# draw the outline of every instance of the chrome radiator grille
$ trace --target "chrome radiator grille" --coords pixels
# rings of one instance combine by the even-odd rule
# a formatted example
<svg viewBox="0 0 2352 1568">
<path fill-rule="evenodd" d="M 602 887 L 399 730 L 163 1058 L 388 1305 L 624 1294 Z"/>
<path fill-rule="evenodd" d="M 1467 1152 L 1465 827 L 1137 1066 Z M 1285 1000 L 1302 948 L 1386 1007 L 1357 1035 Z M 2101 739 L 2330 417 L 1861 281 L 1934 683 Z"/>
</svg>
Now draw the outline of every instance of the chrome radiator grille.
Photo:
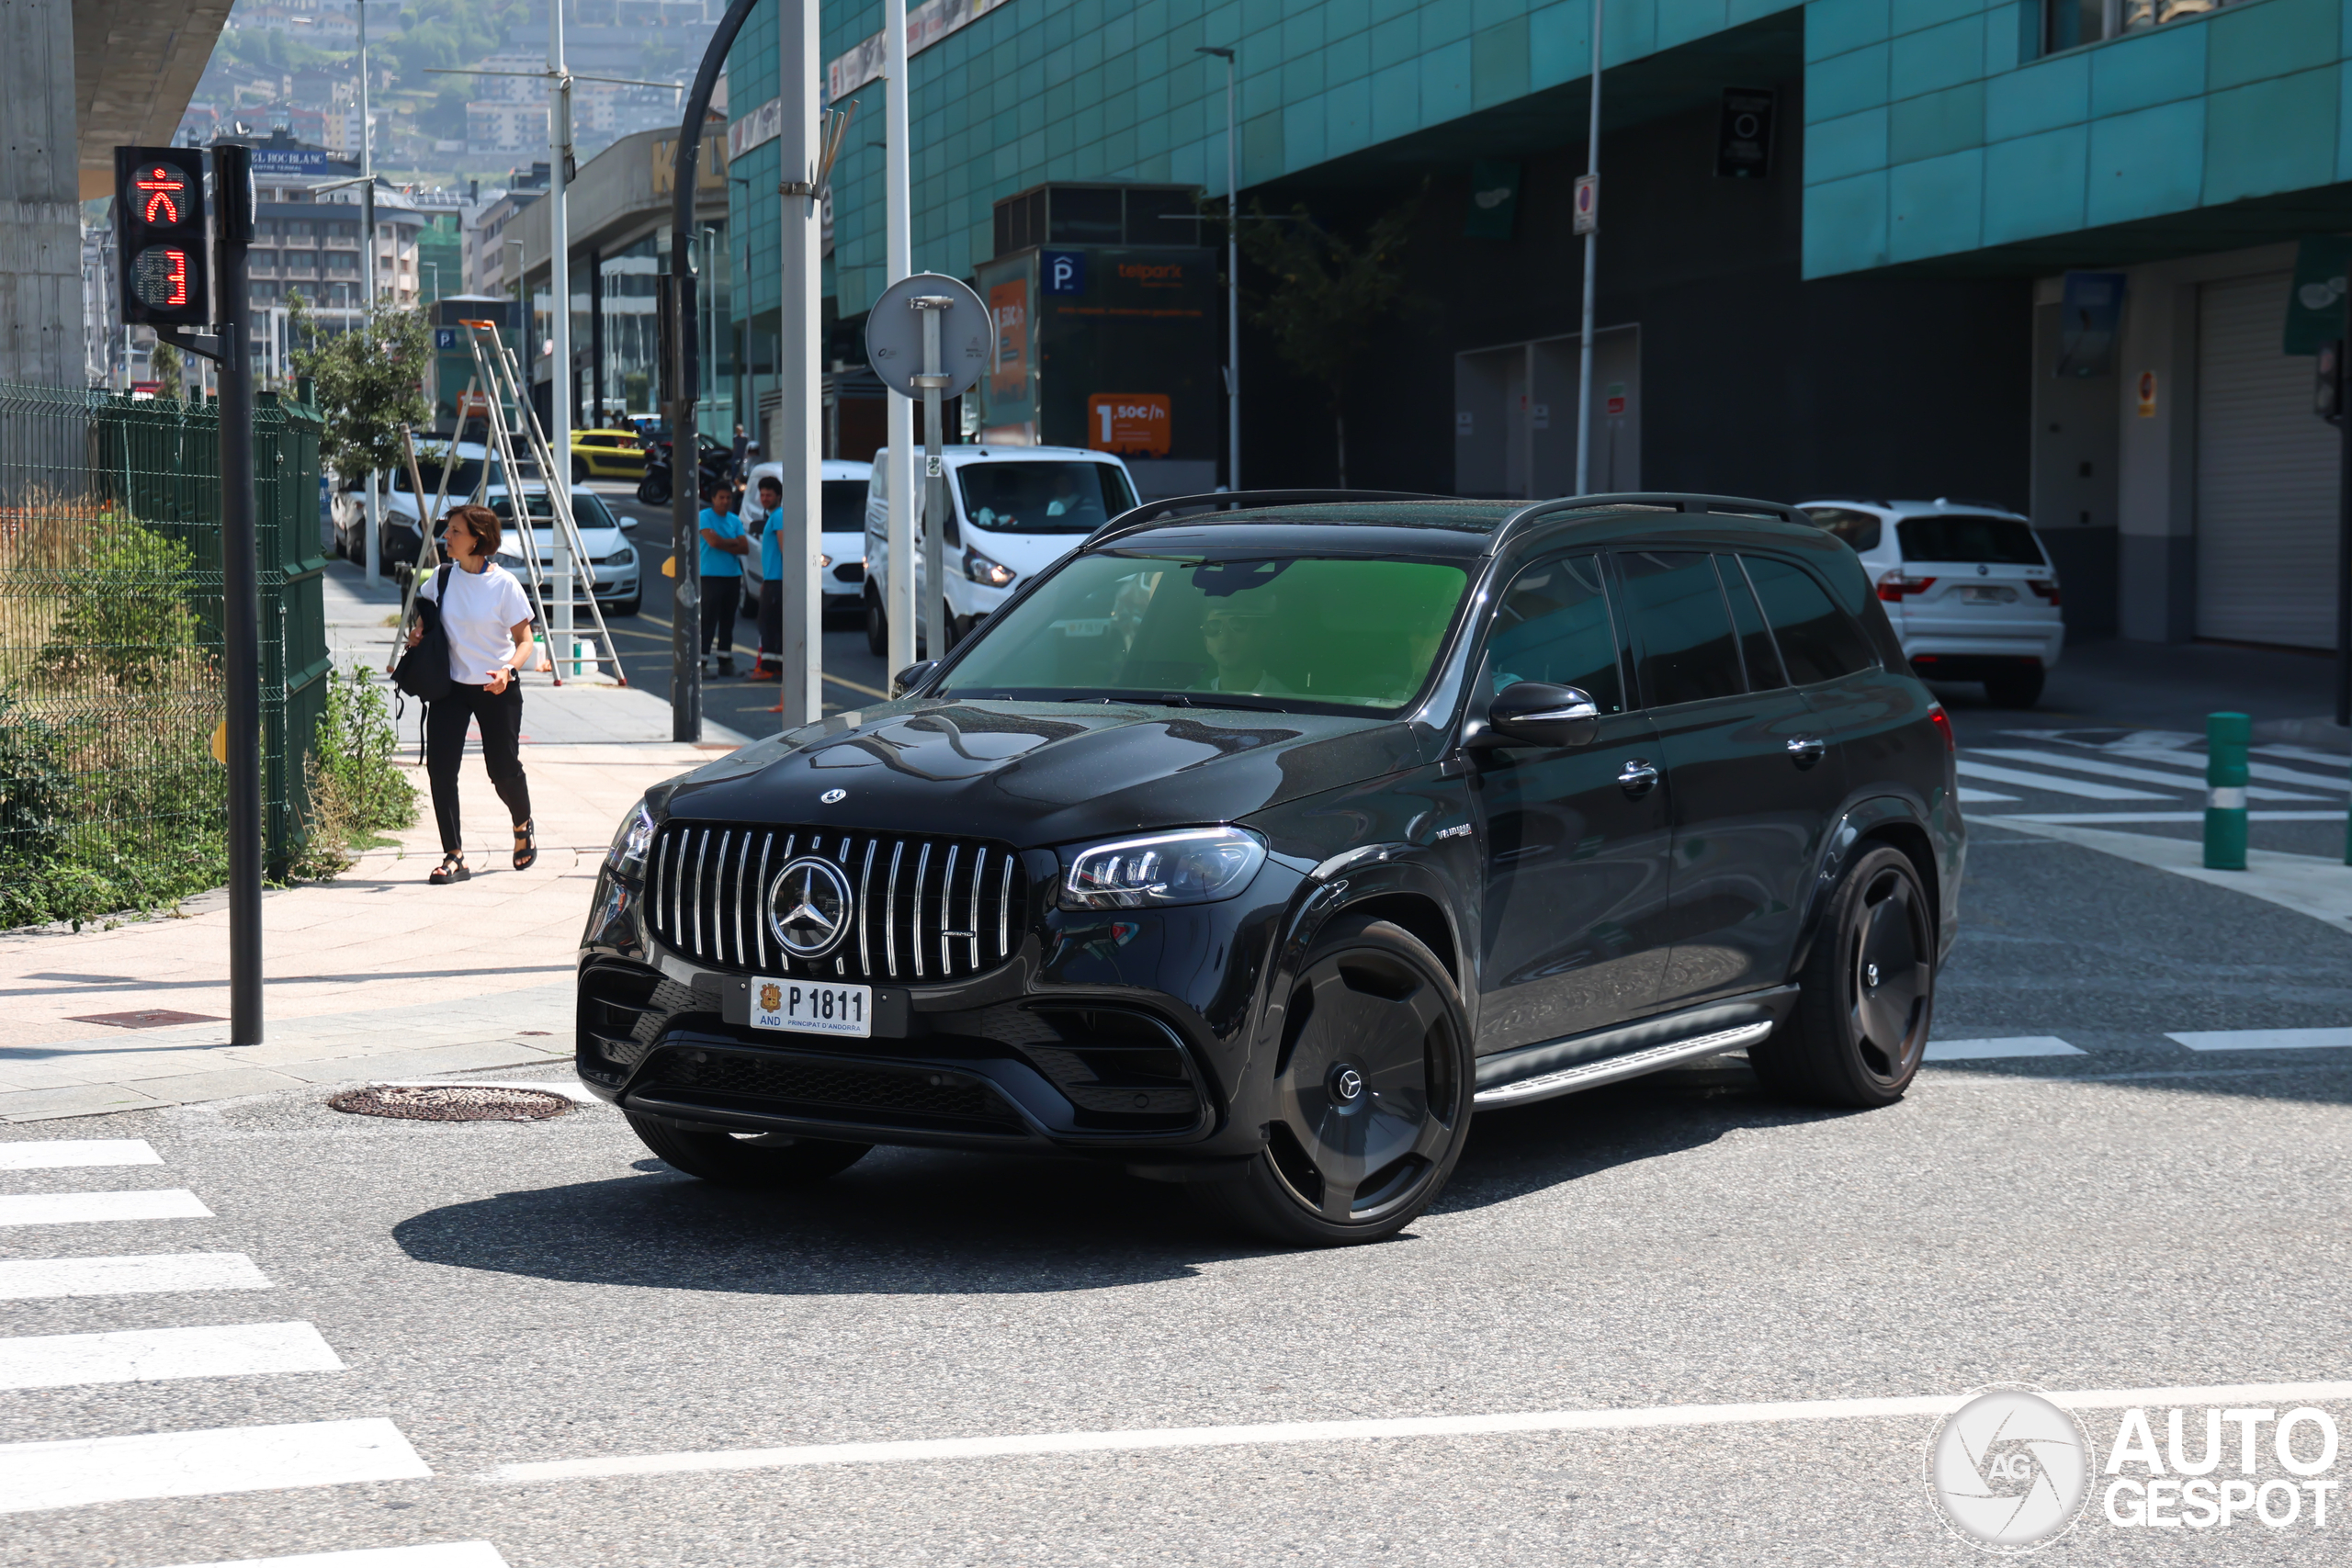
<svg viewBox="0 0 2352 1568">
<path fill-rule="evenodd" d="M 1002 845 L 978 840 L 718 823 L 665 824 L 648 860 L 646 914 L 657 939 L 680 954 L 711 967 L 763 975 L 917 982 L 964 978 L 1002 964 L 1019 943 L 1027 886 L 1016 855 Z M 803 855 L 817 855 L 838 866 L 853 893 L 849 932 L 831 953 L 811 961 L 786 953 L 770 926 L 766 890 L 784 867 Z"/>
</svg>

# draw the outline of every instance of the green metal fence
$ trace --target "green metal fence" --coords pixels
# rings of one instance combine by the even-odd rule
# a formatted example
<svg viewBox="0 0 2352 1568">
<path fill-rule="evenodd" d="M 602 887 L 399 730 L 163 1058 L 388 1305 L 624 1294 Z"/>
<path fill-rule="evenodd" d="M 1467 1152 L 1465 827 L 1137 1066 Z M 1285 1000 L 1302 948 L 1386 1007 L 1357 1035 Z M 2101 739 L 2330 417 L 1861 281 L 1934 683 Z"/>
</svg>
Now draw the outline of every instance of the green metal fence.
<svg viewBox="0 0 2352 1568">
<path fill-rule="evenodd" d="M 225 773 L 212 750 L 224 713 L 218 406 L 0 384 L 0 926 L 164 904 L 225 881 Z M 266 855 L 276 875 L 299 846 L 306 810 L 304 765 L 332 671 L 324 637 L 318 497 L 318 413 L 305 405 L 266 394 L 256 400 L 255 439 L 261 604 Z"/>
</svg>

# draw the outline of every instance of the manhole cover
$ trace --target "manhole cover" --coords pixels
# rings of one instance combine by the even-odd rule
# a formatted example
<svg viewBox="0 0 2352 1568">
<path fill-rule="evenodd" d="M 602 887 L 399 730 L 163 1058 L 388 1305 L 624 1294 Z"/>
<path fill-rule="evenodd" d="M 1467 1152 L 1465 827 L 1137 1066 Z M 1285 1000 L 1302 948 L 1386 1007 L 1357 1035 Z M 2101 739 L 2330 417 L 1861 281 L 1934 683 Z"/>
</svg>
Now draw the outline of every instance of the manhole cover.
<svg viewBox="0 0 2352 1568">
<path fill-rule="evenodd" d="M 494 1086 L 453 1086 L 413 1087 L 375 1085 L 337 1094 L 326 1103 L 338 1111 L 401 1119 L 449 1122 L 502 1120 L 530 1121 L 560 1115 L 571 1108 L 571 1101 L 562 1095 L 546 1091 Z"/>
</svg>

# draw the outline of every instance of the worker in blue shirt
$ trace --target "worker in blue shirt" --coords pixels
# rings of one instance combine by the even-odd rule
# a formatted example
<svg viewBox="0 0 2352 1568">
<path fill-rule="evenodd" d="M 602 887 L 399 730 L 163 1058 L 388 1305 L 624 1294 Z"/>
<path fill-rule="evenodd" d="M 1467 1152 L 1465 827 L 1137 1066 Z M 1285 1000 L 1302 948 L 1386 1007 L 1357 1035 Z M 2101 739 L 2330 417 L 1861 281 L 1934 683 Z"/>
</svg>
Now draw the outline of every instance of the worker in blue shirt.
<svg viewBox="0 0 2352 1568">
<path fill-rule="evenodd" d="M 755 682 L 778 682 L 781 678 L 783 571 L 782 544 L 786 527 L 782 513 L 782 485 L 775 475 L 763 475 L 756 482 L 763 516 L 760 534 L 761 587 L 757 615 L 761 648 L 749 679 Z"/>
<path fill-rule="evenodd" d="M 722 480 L 712 487 L 699 518 L 702 593 L 701 657 L 709 659 L 717 637 L 718 675 L 730 677 L 734 672 L 734 625 L 740 609 L 743 558 L 751 547 L 741 518 L 735 513 L 736 492 L 731 485 Z"/>
</svg>

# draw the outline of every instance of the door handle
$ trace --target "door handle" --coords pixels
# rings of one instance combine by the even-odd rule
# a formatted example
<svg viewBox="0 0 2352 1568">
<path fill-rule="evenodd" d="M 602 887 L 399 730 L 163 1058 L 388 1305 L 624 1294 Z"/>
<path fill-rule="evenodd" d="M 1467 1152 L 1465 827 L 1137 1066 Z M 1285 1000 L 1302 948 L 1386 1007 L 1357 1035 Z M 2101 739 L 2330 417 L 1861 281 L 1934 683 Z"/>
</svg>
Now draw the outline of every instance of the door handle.
<svg viewBox="0 0 2352 1568">
<path fill-rule="evenodd" d="M 1658 771 L 1645 759 L 1635 758 L 1627 760 L 1618 777 L 1619 784 L 1631 798 L 1638 799 L 1647 795 L 1655 786 L 1658 778 Z"/>
<path fill-rule="evenodd" d="M 1809 769 L 1822 760 L 1826 752 L 1825 742 L 1818 738 L 1809 737 L 1796 737 L 1786 743 L 1786 750 L 1799 770 Z"/>
</svg>

